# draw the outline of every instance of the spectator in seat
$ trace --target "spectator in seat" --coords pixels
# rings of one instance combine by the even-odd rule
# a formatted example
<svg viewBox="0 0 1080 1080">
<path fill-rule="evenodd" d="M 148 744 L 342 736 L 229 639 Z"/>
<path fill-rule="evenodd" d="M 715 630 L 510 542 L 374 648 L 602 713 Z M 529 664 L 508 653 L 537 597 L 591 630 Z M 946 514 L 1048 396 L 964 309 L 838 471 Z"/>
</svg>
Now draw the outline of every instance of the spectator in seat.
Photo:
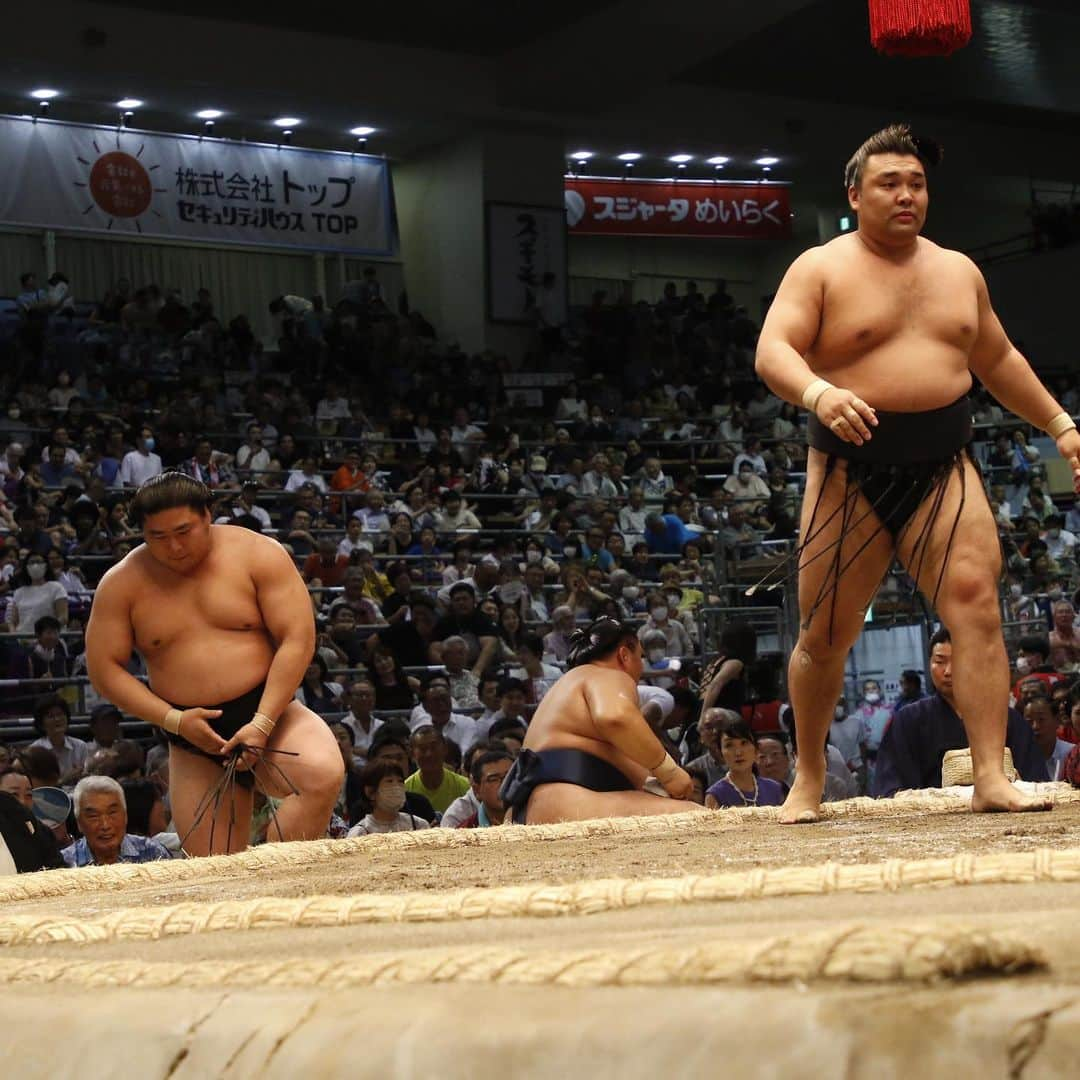
<svg viewBox="0 0 1080 1080">
<path fill-rule="evenodd" d="M 430 662 L 436 664 L 443 663 L 443 642 L 449 637 L 455 635 L 463 637 L 468 644 L 469 654 L 468 661 L 474 674 L 478 676 L 489 666 L 497 652 L 499 643 L 497 629 L 492 621 L 477 610 L 477 599 L 474 584 L 462 580 L 449 588 L 450 610 L 438 622 L 433 633 L 429 654 Z"/>
<path fill-rule="evenodd" d="M 676 514 L 666 514 L 650 513 L 646 519 L 645 530 L 645 541 L 651 554 L 681 555 L 684 546 L 689 542 L 698 538 L 701 533 L 686 526 Z"/>
<path fill-rule="evenodd" d="M 156 443 L 153 429 L 145 425 L 139 429 L 135 444 L 135 449 L 129 452 L 123 457 L 117 477 L 120 484 L 126 487 L 136 488 L 163 471 L 162 458 L 154 450 Z"/>
<path fill-rule="evenodd" d="M 302 683 L 294 695 L 296 699 L 320 716 L 342 712 L 341 702 L 342 688 L 339 684 L 330 680 L 326 661 L 316 652 L 307 668 Z"/>
<path fill-rule="evenodd" d="M 499 794 L 503 782 L 513 763 L 512 755 L 503 750 L 491 750 L 475 757 L 472 762 L 470 776 L 472 790 L 478 805 L 477 812 L 461 823 L 458 828 L 484 828 L 502 824 L 505 813 L 505 807 Z"/>
<path fill-rule="evenodd" d="M 1058 600 L 1052 607 L 1053 626 L 1048 641 L 1050 648 L 1049 665 L 1057 671 L 1074 670 L 1080 662 L 1080 636 L 1075 633 L 1075 608 L 1069 600 Z"/>
<path fill-rule="evenodd" d="M 400 765 L 394 761 L 377 760 L 369 763 L 360 775 L 360 782 L 366 804 L 371 808 L 347 834 L 351 837 L 380 833 L 410 831 L 429 828 L 429 821 L 406 809 L 407 792 L 405 775 Z"/>
<path fill-rule="evenodd" d="M 62 786 L 73 785 L 82 774 L 88 752 L 86 743 L 68 734 L 70 722 L 70 709 L 66 701 L 58 696 L 46 696 L 37 701 L 34 711 L 34 728 L 40 737 L 31 743 L 31 747 L 38 747 L 50 750 L 56 757 L 60 772 L 59 781 Z"/>
<path fill-rule="evenodd" d="M 121 738 L 122 712 L 111 703 L 103 702 L 92 709 L 89 718 L 89 725 L 91 740 L 86 744 L 88 755 L 101 750 L 112 749 Z"/>
<path fill-rule="evenodd" d="M 71 663 L 66 646 L 60 636 L 61 628 L 59 620 L 48 614 L 37 619 L 34 625 L 35 641 L 15 663 L 13 673 L 14 677 L 39 680 L 52 678 L 63 679 L 71 674 Z"/>
<path fill-rule="evenodd" d="M 1050 641 L 1045 634 L 1029 634 L 1019 638 L 1015 668 L 1018 678 L 1012 692 L 1014 702 L 1020 700 L 1020 684 L 1030 678 L 1037 679 L 1044 684 L 1048 692 L 1064 677 L 1049 663 L 1051 650 Z"/>
<path fill-rule="evenodd" d="M 370 660 L 374 673 L 374 682 L 376 694 L 376 711 L 391 711 L 412 710 L 416 704 L 415 681 L 407 677 L 397 656 L 383 645 L 375 645 L 370 654 Z"/>
<path fill-rule="evenodd" d="M 711 809 L 751 806 L 780 806 L 784 798 L 783 788 L 777 781 L 758 776 L 757 764 L 758 752 L 755 734 L 747 722 L 738 716 L 722 720 L 720 727 L 720 750 L 728 769 L 726 776 L 707 789 L 705 805 Z"/>
<path fill-rule="evenodd" d="M 59 868 L 65 866 L 51 831 L 39 822 L 33 814 L 31 792 L 26 777 L 6 767 L 8 771 L 0 771 L 0 876 Z"/>
<path fill-rule="evenodd" d="M 418 728 L 413 732 L 410 742 L 411 754 L 418 766 L 416 771 L 405 779 L 405 790 L 422 795 L 429 801 L 437 813 L 444 813 L 452 802 L 470 789 L 469 781 L 464 777 L 445 768 L 447 750 L 444 735 L 436 726 L 428 724 Z M 449 689 L 444 687 L 448 712 L 449 700 Z M 430 692 L 425 702 L 430 706 Z"/>
<path fill-rule="evenodd" d="M 755 504 L 769 501 L 771 492 L 766 480 L 756 472 L 753 461 L 747 457 L 740 454 L 737 470 L 725 480 L 723 488 L 733 499 L 744 504 Z"/>
<path fill-rule="evenodd" d="M 83 867 L 89 865 L 106 865 L 120 863 L 142 863 L 171 858 L 169 852 L 156 840 L 127 833 L 128 817 L 124 790 L 116 780 L 105 776 L 92 776 L 81 779 L 74 790 L 74 813 L 83 837 L 61 852 L 67 867 Z"/>
<path fill-rule="evenodd" d="M 476 707 L 480 704 L 478 695 L 479 677 L 465 667 L 468 656 L 468 645 L 464 638 L 458 635 L 452 635 L 444 640 L 442 654 L 444 667 L 448 676 L 452 699 L 454 708 L 465 710 Z"/>
<path fill-rule="evenodd" d="M 368 679 L 362 677 L 355 680 L 350 686 L 345 698 L 349 711 L 342 719 L 342 723 L 351 729 L 353 736 L 353 755 L 361 763 L 365 762 L 376 733 L 383 725 L 383 721 L 373 715 L 376 699 L 375 685 Z"/>
<path fill-rule="evenodd" d="M 407 725 L 401 719 L 387 720 L 372 742 L 368 756 L 368 764 L 380 761 L 390 762 L 397 765 L 405 777 L 415 771 L 410 755 L 410 738 Z M 427 799 L 422 795 L 407 791 L 404 810 L 421 818 L 430 824 L 435 822 L 436 812 Z M 360 805 L 352 807 L 350 811 L 350 820 L 355 822 L 360 820 L 371 810 L 367 800 L 363 798 Z"/>
<path fill-rule="evenodd" d="M 58 581 L 44 554 L 31 552 L 24 560 L 19 570 L 13 574 L 10 581 L 11 597 L 7 617 L 8 626 L 14 632 L 26 634 L 33 628 L 39 619 L 45 616 L 53 616 L 63 627 L 67 625 L 69 614 L 68 594 L 63 585 Z"/>
<path fill-rule="evenodd" d="M 334 537 L 325 535 L 318 538 L 316 544 L 316 551 L 305 559 L 302 569 L 302 576 L 308 585 L 320 585 L 327 589 L 337 587 L 341 585 L 349 568 L 349 558 L 338 553 L 338 545 Z"/>
<path fill-rule="evenodd" d="M 888 726 L 882 739 L 877 757 L 877 767 L 871 779 L 870 793 L 876 797 L 891 798 L 899 790 L 942 787 L 941 764 L 945 751 L 965 748 L 969 745 L 962 721 L 955 710 L 951 637 L 947 629 L 941 627 L 931 638 L 930 674 L 935 690 L 934 694 L 899 711 Z M 1046 759 L 1035 742 L 1030 725 L 1011 707 L 1008 711 L 1006 744 L 1011 751 L 1015 767 L 1023 779 L 1037 781 L 1047 779 Z M 1007 709 L 1007 702 L 1002 701 L 1000 706 Z"/>
<path fill-rule="evenodd" d="M 521 638 L 518 648 L 518 656 L 523 666 L 513 669 L 510 673 L 511 677 L 521 680 L 526 688 L 526 702 L 530 705 L 538 705 L 547 692 L 562 675 L 562 669 L 552 664 L 542 662 L 546 650 L 542 640 L 536 633 L 526 632 Z"/>
<path fill-rule="evenodd" d="M 1023 710 L 1024 718 L 1031 727 L 1035 742 L 1046 761 L 1047 780 L 1054 781 L 1063 779 L 1064 764 L 1075 745 L 1057 737 L 1057 721 L 1050 698 L 1046 696 L 1038 696 L 1029 700 Z"/>
<path fill-rule="evenodd" d="M 731 710 L 720 708 L 710 708 L 704 710 L 698 722 L 698 734 L 701 745 L 705 748 L 705 752 L 699 756 L 688 761 L 684 767 L 687 771 L 700 770 L 706 778 L 705 788 L 709 788 L 727 775 L 728 767 L 723 757 L 720 746 L 721 731 L 724 724 L 738 719 L 738 714 Z"/>
<path fill-rule="evenodd" d="M 552 615 L 553 630 L 543 638 L 544 653 L 560 663 L 564 663 L 568 657 L 570 645 L 570 638 L 575 629 L 575 618 L 573 609 L 567 605 L 560 605 L 553 610 Z"/>
<path fill-rule="evenodd" d="M 236 468 L 245 474 L 250 473 L 257 483 L 270 466 L 271 456 L 263 441 L 263 425 L 257 421 L 252 421 L 246 427 L 246 440 L 237 450 L 235 457 Z"/>
<path fill-rule="evenodd" d="M 314 455 L 307 454 L 299 459 L 296 466 L 290 473 L 284 487 L 285 492 L 290 493 L 298 490 L 307 484 L 324 495 L 327 490 L 327 484 L 318 469 L 318 463 Z"/>
<path fill-rule="evenodd" d="M 662 633 L 666 643 L 666 657 L 687 657 L 693 655 L 693 646 L 690 636 L 681 622 L 671 616 L 676 615 L 671 609 L 666 597 L 662 593 L 654 592 L 647 599 L 649 618 L 638 631 L 639 638 L 643 641 L 648 633 L 655 631 Z"/>
<path fill-rule="evenodd" d="M 438 532 L 445 536 L 466 531 L 479 531 L 482 527 L 481 522 L 464 502 L 461 493 L 453 489 L 449 489 L 443 494 L 441 511 L 435 514 L 435 526 Z"/>
</svg>

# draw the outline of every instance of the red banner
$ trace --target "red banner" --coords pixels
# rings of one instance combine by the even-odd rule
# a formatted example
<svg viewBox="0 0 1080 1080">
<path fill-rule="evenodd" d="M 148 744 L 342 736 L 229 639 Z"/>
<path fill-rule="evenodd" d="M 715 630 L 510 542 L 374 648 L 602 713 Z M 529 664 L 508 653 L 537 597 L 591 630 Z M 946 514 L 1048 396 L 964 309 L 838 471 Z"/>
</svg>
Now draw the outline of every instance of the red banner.
<svg viewBox="0 0 1080 1080">
<path fill-rule="evenodd" d="M 568 177 L 565 182 L 565 202 L 569 234 L 575 235 L 675 236 L 773 239 L 789 237 L 792 228 L 788 185 L 773 183 L 743 183 L 633 180 Z"/>
</svg>

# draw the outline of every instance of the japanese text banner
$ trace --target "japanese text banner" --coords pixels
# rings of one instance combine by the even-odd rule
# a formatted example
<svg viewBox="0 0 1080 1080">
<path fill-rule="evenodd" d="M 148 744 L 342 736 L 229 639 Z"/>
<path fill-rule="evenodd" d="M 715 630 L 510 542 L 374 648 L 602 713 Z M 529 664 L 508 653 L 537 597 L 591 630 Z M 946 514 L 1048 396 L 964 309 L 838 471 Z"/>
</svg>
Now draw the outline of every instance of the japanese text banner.
<svg viewBox="0 0 1080 1080">
<path fill-rule="evenodd" d="M 7 224 L 173 238 L 212 243 L 259 245 L 360 254 L 391 254 L 390 175 L 385 161 L 372 157 L 147 132 L 0 116 L 0 149 L 5 165 L 0 183 L 0 221 Z"/>
<path fill-rule="evenodd" d="M 627 180 L 616 178 L 567 178 L 565 182 L 565 204 L 570 235 L 615 235 L 750 238 L 782 238 L 791 235 L 789 187 L 776 183 L 745 183 Z"/>
</svg>

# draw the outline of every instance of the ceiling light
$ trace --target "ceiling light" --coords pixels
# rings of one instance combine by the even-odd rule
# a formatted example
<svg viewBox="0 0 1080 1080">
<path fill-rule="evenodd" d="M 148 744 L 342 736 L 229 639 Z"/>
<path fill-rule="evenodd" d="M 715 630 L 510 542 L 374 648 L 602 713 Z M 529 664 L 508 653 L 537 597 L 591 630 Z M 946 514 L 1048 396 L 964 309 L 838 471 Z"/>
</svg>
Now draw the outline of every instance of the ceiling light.
<svg viewBox="0 0 1080 1080">
<path fill-rule="evenodd" d="M 126 110 L 135 109 L 141 107 L 144 103 L 141 99 L 130 98 L 124 98 L 116 102 L 116 107 Z"/>
<path fill-rule="evenodd" d="M 771 166 L 762 166 L 762 171 L 765 172 L 770 172 L 772 171 Z"/>
<path fill-rule="evenodd" d="M 670 156 L 668 160 L 673 163 L 684 165 L 693 160 L 693 155 L 687 154 L 677 154 Z"/>
<path fill-rule="evenodd" d="M 755 164 L 762 166 L 771 166 L 777 164 L 780 159 L 774 156 L 764 156 L 755 160 Z"/>
<path fill-rule="evenodd" d="M 213 109 L 205 109 L 196 113 L 197 118 L 204 120 L 211 121 L 218 119 L 224 115 L 223 110 Z"/>
<path fill-rule="evenodd" d="M 588 151 L 575 151 L 570 156 L 571 160 L 582 162 L 590 160 L 594 156 L 594 152 Z"/>
<path fill-rule="evenodd" d="M 273 125 L 282 128 L 292 128 L 301 124 L 301 119 L 295 117 L 285 116 L 276 118 L 272 121 Z"/>
<path fill-rule="evenodd" d="M 57 90 L 49 88 L 39 88 L 31 91 L 30 96 L 38 100 L 45 101 L 50 100 L 59 96 L 60 92 Z"/>
<path fill-rule="evenodd" d="M 714 156 L 707 159 L 708 164 L 716 166 L 722 166 L 726 164 L 730 161 L 730 158 L 726 156 Z"/>
<path fill-rule="evenodd" d="M 625 162 L 634 162 L 638 160 L 642 157 L 642 154 L 637 152 L 626 152 L 618 155 L 618 160 Z"/>
<path fill-rule="evenodd" d="M 362 138 L 372 135 L 376 132 L 376 128 L 369 126 L 359 126 L 350 129 L 350 134 Z"/>
</svg>

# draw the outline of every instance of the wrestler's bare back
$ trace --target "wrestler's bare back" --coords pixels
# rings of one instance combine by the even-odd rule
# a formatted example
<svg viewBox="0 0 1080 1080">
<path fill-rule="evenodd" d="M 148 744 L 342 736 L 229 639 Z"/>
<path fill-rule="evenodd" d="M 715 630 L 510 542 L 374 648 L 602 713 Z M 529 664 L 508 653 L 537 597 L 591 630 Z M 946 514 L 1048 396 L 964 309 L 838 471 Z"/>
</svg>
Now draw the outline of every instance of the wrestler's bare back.
<svg viewBox="0 0 1080 1080">
<path fill-rule="evenodd" d="M 815 341 L 804 358 L 814 373 L 858 395 L 878 410 L 907 412 L 932 409 L 951 403 L 968 392 L 972 382 L 968 362 L 980 328 L 979 273 L 967 257 L 920 237 L 909 255 L 895 261 L 872 252 L 855 232 L 837 238 L 810 253 L 812 271 L 819 287 L 820 321 Z"/>
<path fill-rule="evenodd" d="M 249 568 L 260 544 L 276 545 L 275 541 L 243 528 L 213 524 L 209 554 L 190 574 L 179 574 L 158 563 L 143 546 L 135 549 L 110 571 L 99 587 L 128 608 L 136 647 L 145 659 L 154 693 L 168 701 L 194 705 L 227 701 L 242 695 L 265 678 L 274 654 L 274 644 L 266 629 Z"/>
<path fill-rule="evenodd" d="M 648 776 L 648 771 L 602 738 L 593 719 L 594 711 L 603 708 L 607 698 L 625 698 L 636 710 L 638 703 L 636 688 L 631 677 L 621 672 L 592 664 L 585 664 L 564 674 L 545 695 L 530 723 L 524 746 L 535 751 L 560 748 L 575 748 L 594 755 L 614 765 L 632 782 L 640 787 Z"/>
</svg>

